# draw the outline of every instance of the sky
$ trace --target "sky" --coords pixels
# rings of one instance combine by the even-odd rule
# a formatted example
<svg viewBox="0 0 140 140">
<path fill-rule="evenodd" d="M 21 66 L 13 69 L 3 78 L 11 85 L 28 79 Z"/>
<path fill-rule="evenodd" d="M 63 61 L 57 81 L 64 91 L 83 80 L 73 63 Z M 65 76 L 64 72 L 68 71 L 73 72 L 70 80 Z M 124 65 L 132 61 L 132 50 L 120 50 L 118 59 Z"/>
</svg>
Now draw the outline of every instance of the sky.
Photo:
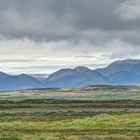
<svg viewBox="0 0 140 140">
<path fill-rule="evenodd" d="M 122 59 L 140 59 L 140 0 L 21 0 L 0 0 L 0 71 L 6 72 L 12 74 L 18 74 L 22 73 L 33 74 L 49 74 L 62 68 L 73 68 L 77 66 L 86 66 L 92 69 L 103 67 L 114 61 Z"/>
</svg>

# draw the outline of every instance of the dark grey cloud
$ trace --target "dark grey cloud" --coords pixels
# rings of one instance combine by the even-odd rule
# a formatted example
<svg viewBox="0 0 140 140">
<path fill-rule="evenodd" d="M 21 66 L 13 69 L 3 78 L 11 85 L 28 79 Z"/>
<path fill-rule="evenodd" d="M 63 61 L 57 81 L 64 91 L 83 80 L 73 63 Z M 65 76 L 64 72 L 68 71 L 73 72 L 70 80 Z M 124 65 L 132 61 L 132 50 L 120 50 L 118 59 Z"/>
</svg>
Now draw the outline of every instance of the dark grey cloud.
<svg viewBox="0 0 140 140">
<path fill-rule="evenodd" d="M 35 41 L 41 41 L 41 40 L 45 41 L 68 40 L 74 40 L 76 41 L 84 39 L 92 41 L 106 39 L 115 38 L 119 38 L 123 39 L 127 41 L 129 40 L 134 43 L 140 43 L 139 39 L 140 35 L 140 24 L 139 20 L 132 21 L 133 23 L 129 20 L 125 21 L 121 19 L 124 18 L 131 17 L 131 19 L 137 19 L 138 15 L 134 10 L 137 5 L 132 3 L 134 6 L 130 8 L 131 3 L 131 0 L 128 4 L 123 0 L 39 0 L 25 0 L 21 1 L 17 0 L 0 0 L 0 36 L 6 38 L 27 38 L 31 39 Z M 137 2 L 139 0 L 133 0 Z M 130 9 L 132 11 L 127 12 Z M 133 36 L 135 31 L 135 37 Z"/>
<path fill-rule="evenodd" d="M 134 58 L 140 58 L 140 0 L 0 0 L 0 71 L 3 71 L 11 73 L 50 73 L 62 68 L 73 67 L 81 65 L 87 66 L 93 69 L 101 66 L 105 66 L 111 62 L 119 59 Z"/>
</svg>

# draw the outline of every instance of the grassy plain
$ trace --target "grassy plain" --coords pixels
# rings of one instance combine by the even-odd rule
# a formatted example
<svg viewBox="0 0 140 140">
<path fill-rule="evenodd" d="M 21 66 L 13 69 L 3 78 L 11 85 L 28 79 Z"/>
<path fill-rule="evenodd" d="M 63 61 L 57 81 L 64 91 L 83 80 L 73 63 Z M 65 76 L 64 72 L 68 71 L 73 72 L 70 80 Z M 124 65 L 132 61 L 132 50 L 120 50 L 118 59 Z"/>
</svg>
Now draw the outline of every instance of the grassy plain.
<svg viewBox="0 0 140 140">
<path fill-rule="evenodd" d="M 101 86 L 91 86 L 81 89 L 52 89 L 34 90 L 30 90 L 11 92 L 0 92 L 0 140 L 140 140 L 140 87 Z"/>
</svg>

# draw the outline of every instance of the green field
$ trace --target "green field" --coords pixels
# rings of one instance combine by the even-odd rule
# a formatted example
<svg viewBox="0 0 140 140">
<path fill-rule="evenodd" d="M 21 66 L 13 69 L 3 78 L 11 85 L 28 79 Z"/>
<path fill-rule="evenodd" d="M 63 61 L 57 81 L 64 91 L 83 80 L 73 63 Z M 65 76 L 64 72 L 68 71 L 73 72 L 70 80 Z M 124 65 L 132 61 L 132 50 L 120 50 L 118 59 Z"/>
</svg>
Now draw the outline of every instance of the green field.
<svg viewBox="0 0 140 140">
<path fill-rule="evenodd" d="M 80 89 L 52 89 L 34 90 L 30 90 L 11 92 L 0 92 L 0 140 L 139 140 L 140 138 L 140 87 L 136 87 L 102 86 L 91 86 L 86 88 Z"/>
</svg>

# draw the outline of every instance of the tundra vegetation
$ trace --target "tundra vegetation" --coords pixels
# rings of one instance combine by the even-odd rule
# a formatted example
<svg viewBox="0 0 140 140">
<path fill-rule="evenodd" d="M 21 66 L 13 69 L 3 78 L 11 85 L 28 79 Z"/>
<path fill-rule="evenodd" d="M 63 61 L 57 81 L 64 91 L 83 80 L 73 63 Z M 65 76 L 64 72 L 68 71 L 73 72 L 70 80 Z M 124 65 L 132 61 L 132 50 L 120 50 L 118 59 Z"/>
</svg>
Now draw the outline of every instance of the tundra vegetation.
<svg viewBox="0 0 140 140">
<path fill-rule="evenodd" d="M 28 90 L 12 92 L 0 92 L 0 140 L 139 140 L 140 138 L 140 87 L 111 86 L 91 86 L 81 89 L 56 89 Z"/>
</svg>

